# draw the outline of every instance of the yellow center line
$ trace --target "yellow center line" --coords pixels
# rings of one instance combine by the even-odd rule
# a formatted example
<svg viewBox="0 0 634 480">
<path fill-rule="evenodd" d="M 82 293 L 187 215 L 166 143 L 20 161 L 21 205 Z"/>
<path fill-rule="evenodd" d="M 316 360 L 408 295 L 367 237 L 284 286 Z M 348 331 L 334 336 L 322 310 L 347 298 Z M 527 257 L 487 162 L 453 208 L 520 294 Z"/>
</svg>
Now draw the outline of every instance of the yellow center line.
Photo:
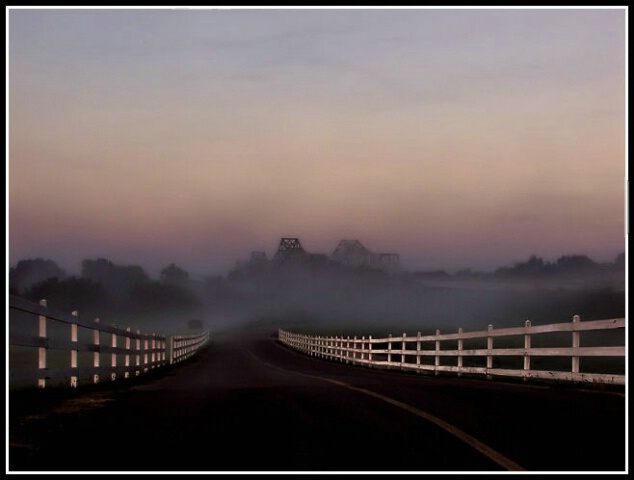
<svg viewBox="0 0 634 480">
<path fill-rule="evenodd" d="M 463 431 L 433 415 L 387 396 L 365 389 L 353 386 L 344 382 L 328 378 L 287 369 L 266 362 L 255 355 L 251 351 L 247 350 L 250 355 L 260 362 L 270 367 L 290 373 L 311 378 L 320 380 L 374 397 L 404 410 L 428 421 L 433 423 L 472 447 L 500 466 L 510 471 L 523 471 L 524 469 L 519 465 L 485 444 Z"/>
</svg>

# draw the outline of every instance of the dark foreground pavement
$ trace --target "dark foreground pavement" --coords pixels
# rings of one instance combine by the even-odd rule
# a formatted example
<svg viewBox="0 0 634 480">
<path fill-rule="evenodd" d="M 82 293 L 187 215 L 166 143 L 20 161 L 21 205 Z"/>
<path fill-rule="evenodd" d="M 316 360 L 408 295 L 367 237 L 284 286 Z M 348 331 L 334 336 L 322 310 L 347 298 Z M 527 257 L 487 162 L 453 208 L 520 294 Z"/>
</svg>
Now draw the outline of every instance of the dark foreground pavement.
<svg viewBox="0 0 634 480">
<path fill-rule="evenodd" d="M 219 336 L 205 352 L 185 364 L 137 382 L 56 394 L 44 391 L 9 396 L 9 473 L 26 471 L 141 472 L 269 472 L 273 471 L 326 472 L 500 472 L 519 469 L 535 472 L 626 472 L 626 402 L 624 391 L 592 390 L 379 371 L 304 357 L 278 344 L 270 330 L 264 332 Z"/>
</svg>

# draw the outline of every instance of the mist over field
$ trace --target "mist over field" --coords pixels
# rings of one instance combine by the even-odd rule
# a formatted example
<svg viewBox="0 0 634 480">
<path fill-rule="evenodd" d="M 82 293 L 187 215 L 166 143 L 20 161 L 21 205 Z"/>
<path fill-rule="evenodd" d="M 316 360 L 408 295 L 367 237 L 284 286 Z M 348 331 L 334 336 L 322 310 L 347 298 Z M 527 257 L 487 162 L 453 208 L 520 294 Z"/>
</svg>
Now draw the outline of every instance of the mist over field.
<svg viewBox="0 0 634 480">
<path fill-rule="evenodd" d="M 241 263 L 226 276 L 210 276 L 201 281 L 191 279 L 185 270 L 172 263 L 164 268 L 158 279 L 151 279 L 140 266 L 122 266 L 105 259 L 83 260 L 81 276 L 69 276 L 51 260 L 37 259 L 20 261 L 10 272 L 10 292 L 36 301 L 46 297 L 49 307 L 69 311 L 76 310 L 86 318 L 100 317 L 100 322 L 173 332 L 190 331 L 195 320 L 213 332 L 255 326 L 270 327 L 273 334 L 279 327 L 307 333 L 341 335 L 373 335 L 430 333 L 434 331 L 481 330 L 491 323 L 495 328 L 523 325 L 529 318 L 533 324 L 567 322 L 576 314 L 583 320 L 624 317 L 626 304 L 624 255 L 619 255 L 613 263 L 599 264 L 582 255 L 561 257 L 556 263 L 550 263 L 533 256 L 527 261 L 486 273 L 467 270 L 451 275 L 443 271 L 401 271 L 389 273 L 377 268 L 349 267 L 330 261 L 279 261 L 255 259 Z"/>
</svg>

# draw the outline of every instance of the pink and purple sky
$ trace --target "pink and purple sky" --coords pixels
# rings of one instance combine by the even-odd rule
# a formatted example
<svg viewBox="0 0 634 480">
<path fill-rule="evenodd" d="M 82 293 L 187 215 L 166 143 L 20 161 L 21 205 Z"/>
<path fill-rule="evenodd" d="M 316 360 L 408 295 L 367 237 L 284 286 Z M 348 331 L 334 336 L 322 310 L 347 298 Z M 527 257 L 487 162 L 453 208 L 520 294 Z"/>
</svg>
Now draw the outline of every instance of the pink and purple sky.
<svg viewBox="0 0 634 480">
<path fill-rule="evenodd" d="M 198 8 L 106 9 L 8 8 L 7 257 L 10 267 L 23 258 L 50 258 L 70 273 L 79 273 L 81 259 L 104 257 L 120 265 L 141 265 L 152 276 L 173 262 L 195 277 L 223 274 L 256 249 L 273 256 L 281 237 L 298 237 L 307 252 L 331 254 L 341 239 L 358 239 L 373 252 L 399 253 L 405 269 L 488 270 L 526 260 L 533 253 L 551 262 L 565 254 L 586 254 L 596 261 L 609 262 L 626 249 L 626 8 L 530 9 L 367 9 Z"/>
</svg>

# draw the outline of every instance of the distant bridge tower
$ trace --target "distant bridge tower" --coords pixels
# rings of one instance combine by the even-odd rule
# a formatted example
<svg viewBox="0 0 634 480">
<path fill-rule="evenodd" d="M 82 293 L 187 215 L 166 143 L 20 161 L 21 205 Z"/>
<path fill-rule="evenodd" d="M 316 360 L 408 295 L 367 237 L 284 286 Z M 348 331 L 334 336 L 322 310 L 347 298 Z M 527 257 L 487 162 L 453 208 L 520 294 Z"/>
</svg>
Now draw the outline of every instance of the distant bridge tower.
<svg viewBox="0 0 634 480">
<path fill-rule="evenodd" d="M 277 251 L 274 257 L 275 260 L 286 261 L 301 258 L 303 258 L 306 254 L 300 243 L 298 238 L 281 238 L 279 246 Z"/>
<path fill-rule="evenodd" d="M 331 259 L 343 265 L 355 267 L 362 266 L 368 266 L 372 264 L 374 255 L 357 240 L 341 240 L 339 244 L 331 255 Z"/>
<path fill-rule="evenodd" d="M 400 269 L 400 255 L 393 253 L 383 253 L 379 255 L 379 265 L 381 269 L 389 273 L 397 273 Z"/>
<path fill-rule="evenodd" d="M 331 260 L 343 265 L 350 267 L 359 267 L 379 269 L 389 273 L 394 273 L 399 271 L 400 267 L 400 258 L 399 254 L 389 253 L 381 253 L 377 254 L 370 251 L 357 240 L 341 240 L 337 247 L 330 256 Z"/>
</svg>

